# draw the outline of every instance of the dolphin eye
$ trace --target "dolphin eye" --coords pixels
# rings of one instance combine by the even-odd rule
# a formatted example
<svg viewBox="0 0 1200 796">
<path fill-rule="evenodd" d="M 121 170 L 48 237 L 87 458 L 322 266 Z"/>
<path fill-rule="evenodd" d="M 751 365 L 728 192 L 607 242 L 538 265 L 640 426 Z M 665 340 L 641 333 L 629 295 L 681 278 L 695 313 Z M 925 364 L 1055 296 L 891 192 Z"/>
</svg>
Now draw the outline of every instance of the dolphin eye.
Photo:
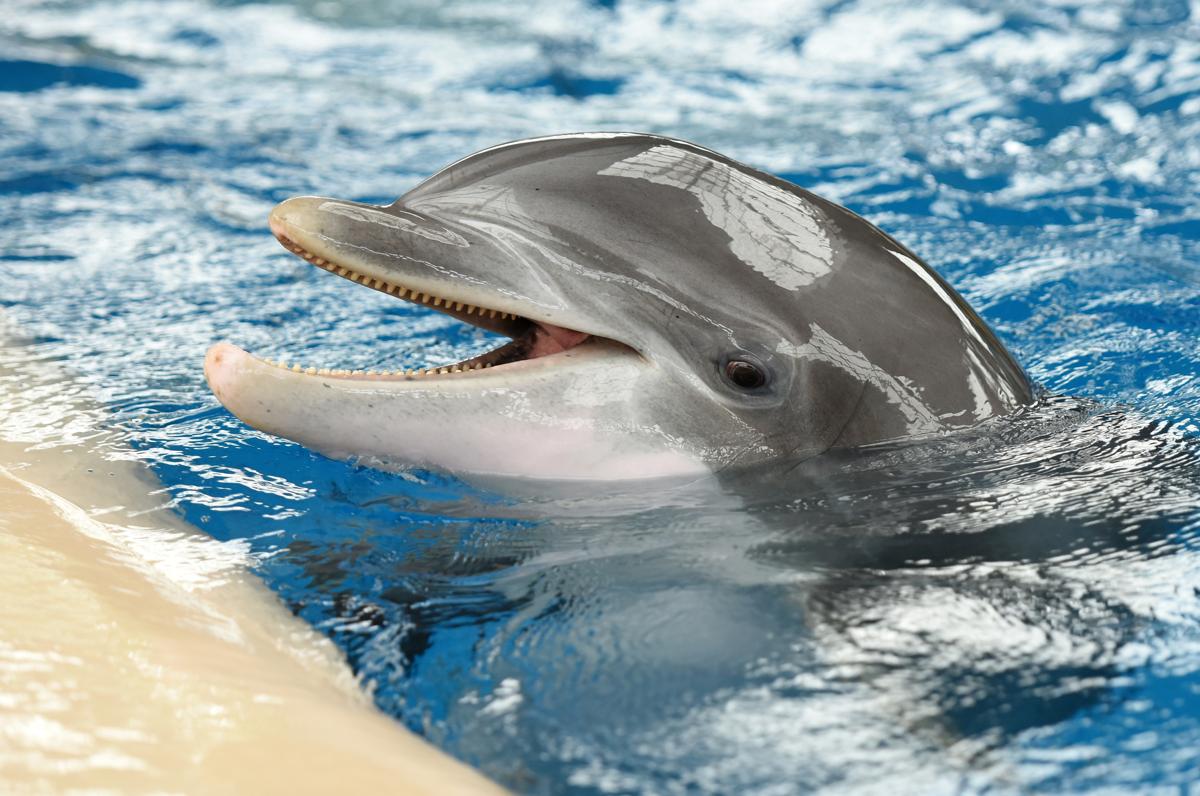
<svg viewBox="0 0 1200 796">
<path fill-rule="evenodd" d="M 768 379 L 767 371 L 763 366 L 747 358 L 734 358 L 727 361 L 724 370 L 727 380 L 736 387 L 745 390 L 756 390 L 766 386 Z"/>
</svg>

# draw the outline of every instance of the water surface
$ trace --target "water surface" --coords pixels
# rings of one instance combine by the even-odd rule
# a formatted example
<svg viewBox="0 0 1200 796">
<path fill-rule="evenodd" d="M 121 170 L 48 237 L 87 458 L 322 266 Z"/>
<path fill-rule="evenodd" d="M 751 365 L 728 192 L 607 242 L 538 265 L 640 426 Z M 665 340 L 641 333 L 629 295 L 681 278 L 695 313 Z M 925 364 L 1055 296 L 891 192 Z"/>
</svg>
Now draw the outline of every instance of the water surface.
<svg viewBox="0 0 1200 796">
<path fill-rule="evenodd" d="M 111 411 L 135 453 L 166 483 L 178 513 L 219 539 L 248 541 L 262 579 L 298 613 L 336 641 L 383 710 L 516 790 L 543 793 L 703 792 L 784 793 L 821 789 L 956 791 L 1167 787 L 1196 780 L 1200 722 L 1200 493 L 1195 440 L 1200 424 L 1200 7 L 1183 2 L 906 4 L 892 1 L 719 3 L 141 3 L 9 3 L 0 25 L 0 307 L 25 333 L 24 355 L 64 361 Z M 866 216 L 925 257 L 971 301 L 1048 394 L 1038 408 L 960 439 L 828 459 L 773 477 L 514 499 L 431 474 L 390 475 L 329 461 L 246 428 L 217 406 L 199 375 L 204 348 L 225 337 L 270 357 L 363 369 L 448 363 L 492 346 L 486 334 L 326 275 L 285 254 L 264 230 L 274 202 L 301 192 L 387 202 L 447 162 L 482 147 L 518 137 L 588 129 L 647 130 L 687 138 L 791 179 Z"/>
</svg>

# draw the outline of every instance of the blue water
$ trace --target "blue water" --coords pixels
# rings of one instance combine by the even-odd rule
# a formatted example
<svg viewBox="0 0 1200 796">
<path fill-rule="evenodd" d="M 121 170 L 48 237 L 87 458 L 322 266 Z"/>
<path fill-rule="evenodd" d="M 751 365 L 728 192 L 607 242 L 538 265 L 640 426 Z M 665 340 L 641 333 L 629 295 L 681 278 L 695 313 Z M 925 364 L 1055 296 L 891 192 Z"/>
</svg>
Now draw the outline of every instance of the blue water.
<svg viewBox="0 0 1200 796">
<path fill-rule="evenodd" d="M 182 515 L 219 539 L 248 539 L 265 583 L 341 646 L 382 709 L 517 791 L 538 793 L 1074 790 L 1164 788 L 1200 781 L 1200 46 L 1200 8 L 1195 2 L 905 3 L 889 0 L 818 2 L 324 2 L 254 5 L 226 2 L 6 2 L 0 20 L 0 310 L 21 346 L 5 355 L 62 362 L 105 404 Z M 503 497 L 433 474 L 391 475 L 334 462 L 246 428 L 216 405 L 199 366 L 209 343 L 229 338 L 262 355 L 361 369 L 448 363 L 492 347 L 488 335 L 326 275 L 285 254 L 264 229 L 273 203 L 300 192 L 387 202 L 447 162 L 501 140 L 589 129 L 645 130 L 687 138 L 781 175 L 858 211 L 931 261 L 979 310 L 1049 396 L 1037 409 L 974 436 L 862 457 L 838 456 L 768 485 Z"/>
</svg>

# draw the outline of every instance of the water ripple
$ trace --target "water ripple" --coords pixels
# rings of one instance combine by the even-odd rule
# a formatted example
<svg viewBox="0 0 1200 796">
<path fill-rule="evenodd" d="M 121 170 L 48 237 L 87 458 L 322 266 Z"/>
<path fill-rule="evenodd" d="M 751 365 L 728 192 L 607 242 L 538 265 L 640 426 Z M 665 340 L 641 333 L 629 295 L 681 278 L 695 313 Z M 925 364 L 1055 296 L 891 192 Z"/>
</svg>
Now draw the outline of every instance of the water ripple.
<svg viewBox="0 0 1200 796">
<path fill-rule="evenodd" d="M 339 643 L 382 708 L 521 793 L 882 791 L 1151 789 L 1193 782 L 1200 717 L 1200 379 L 1200 27 L 1194 2 L 907 4 L 889 0 L 838 2 L 426 2 L 17 2 L 0 25 L 0 305 L 20 339 L 0 367 L 10 402 L 0 434 L 31 446 L 88 446 L 95 421 L 72 417 L 75 392 L 100 398 L 182 515 L 221 540 L 246 540 L 265 580 L 301 615 Z M 446 363 L 488 348 L 488 335 L 320 274 L 282 253 L 263 229 L 274 202 L 304 192 L 387 202 L 448 161 L 501 140 L 573 129 L 642 129 L 687 137 L 773 171 L 852 207 L 927 257 L 984 315 L 1047 393 L 1027 414 L 955 439 L 836 457 L 734 483 L 511 499 L 426 473 L 386 474 L 330 461 L 247 429 L 217 407 L 199 377 L 204 348 L 228 336 L 267 356 L 364 369 Z M 78 381 L 30 381 L 7 368 L 33 358 L 71 363 Z M 0 648 L 0 668 L 74 665 Z"/>
</svg>

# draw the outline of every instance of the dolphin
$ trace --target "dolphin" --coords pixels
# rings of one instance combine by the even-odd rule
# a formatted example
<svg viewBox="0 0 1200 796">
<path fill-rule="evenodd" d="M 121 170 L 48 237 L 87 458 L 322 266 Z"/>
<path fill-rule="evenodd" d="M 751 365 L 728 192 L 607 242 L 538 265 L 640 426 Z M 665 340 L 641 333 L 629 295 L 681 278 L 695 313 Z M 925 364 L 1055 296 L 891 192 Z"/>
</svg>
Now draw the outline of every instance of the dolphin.
<svg viewBox="0 0 1200 796">
<path fill-rule="evenodd" d="M 222 405 L 249 425 L 336 458 L 354 458 L 377 466 L 430 468 L 467 476 L 613 480 L 709 474 L 780 459 L 801 460 L 829 451 L 938 435 L 976 425 L 1031 404 L 1033 391 L 1020 366 L 970 306 L 920 258 L 863 218 L 802 188 L 695 144 L 650 134 L 585 132 L 504 143 L 456 161 L 387 206 L 316 197 L 289 198 L 272 211 L 268 225 L 284 247 L 328 272 L 511 338 L 497 349 L 453 366 L 381 373 L 323 369 L 275 363 L 223 342 L 210 347 L 204 364 L 207 381 Z"/>
</svg>

